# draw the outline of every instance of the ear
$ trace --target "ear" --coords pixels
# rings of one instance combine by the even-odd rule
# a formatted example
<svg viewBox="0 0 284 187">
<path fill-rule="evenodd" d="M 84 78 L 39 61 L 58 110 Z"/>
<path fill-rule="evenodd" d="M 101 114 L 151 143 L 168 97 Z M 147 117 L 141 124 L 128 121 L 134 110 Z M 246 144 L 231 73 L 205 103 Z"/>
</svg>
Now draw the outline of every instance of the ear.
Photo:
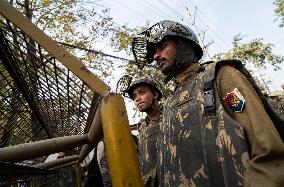
<svg viewBox="0 0 284 187">
<path fill-rule="evenodd" d="M 158 92 L 154 92 L 154 98 L 157 99 L 158 97 Z"/>
</svg>

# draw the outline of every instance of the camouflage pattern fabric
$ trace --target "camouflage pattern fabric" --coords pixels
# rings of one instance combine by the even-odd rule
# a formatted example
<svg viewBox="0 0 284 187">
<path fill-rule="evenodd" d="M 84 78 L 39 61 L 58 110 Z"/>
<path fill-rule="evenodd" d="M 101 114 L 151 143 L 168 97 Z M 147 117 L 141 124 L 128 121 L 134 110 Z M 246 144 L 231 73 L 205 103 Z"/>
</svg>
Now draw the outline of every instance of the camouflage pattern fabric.
<svg viewBox="0 0 284 187">
<path fill-rule="evenodd" d="M 284 121 L 284 98 L 282 98 L 279 96 L 278 96 L 274 98 L 270 98 L 268 99 L 268 103 L 269 103 L 271 107 L 280 118 L 280 119 Z"/>
<path fill-rule="evenodd" d="M 109 167 L 107 159 L 107 155 L 104 141 L 103 140 L 99 142 L 97 148 L 97 157 L 98 165 L 100 169 L 101 174 L 103 182 L 103 186 L 106 187 L 111 187 L 112 185 L 111 178 L 110 174 Z"/>
<path fill-rule="evenodd" d="M 162 122 L 160 123 L 161 137 L 158 147 L 159 158 L 158 158 L 159 164 L 157 168 L 159 186 L 242 186 L 248 158 L 248 148 L 243 127 L 226 113 L 217 97 L 216 104 L 217 111 L 216 115 L 209 116 L 205 115 L 204 108 L 204 92 L 203 88 L 204 84 L 204 72 L 192 73 L 185 83 L 181 85 L 175 90 L 174 94 L 167 99 L 164 105 L 164 109 L 162 117 Z"/>
<path fill-rule="evenodd" d="M 153 121 L 149 121 L 149 120 L 146 116 L 146 119 L 141 121 L 141 124 L 140 124 L 138 129 L 139 133 L 139 158 L 142 175 L 142 178 L 145 186 L 156 186 L 157 184 L 156 171 L 156 167 L 158 163 L 157 160 L 157 153 L 158 143 L 160 128 L 159 122 L 160 120 Z M 160 107 L 160 115 L 161 113 L 162 107 L 161 109 Z"/>
</svg>

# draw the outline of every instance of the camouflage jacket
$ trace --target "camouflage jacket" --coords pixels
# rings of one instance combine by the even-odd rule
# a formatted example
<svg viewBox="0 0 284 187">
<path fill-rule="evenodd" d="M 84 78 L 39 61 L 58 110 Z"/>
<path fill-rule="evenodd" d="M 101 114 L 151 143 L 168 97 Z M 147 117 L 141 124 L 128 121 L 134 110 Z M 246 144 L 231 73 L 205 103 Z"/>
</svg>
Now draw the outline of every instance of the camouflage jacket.
<svg viewBox="0 0 284 187">
<path fill-rule="evenodd" d="M 268 104 L 269 103 L 271 107 L 279 117 L 280 119 L 284 121 L 284 99 L 279 97 L 277 98 L 279 99 L 273 99 L 269 98 L 268 100 Z"/>
<path fill-rule="evenodd" d="M 279 135 L 275 134 L 275 128 L 271 122 L 272 128 L 276 139 L 277 144 L 269 143 L 272 152 L 265 151 L 262 146 L 258 147 L 261 142 L 256 141 L 263 138 L 258 138 L 246 131 L 245 126 L 231 117 L 223 105 L 216 87 L 215 72 L 217 64 L 226 64 L 226 61 L 211 64 L 201 67 L 194 73 L 189 76 L 183 84 L 179 84 L 172 96 L 167 99 L 163 107 L 162 119 L 160 125 L 160 137 L 158 145 L 158 164 L 157 168 L 158 182 L 159 186 L 243 186 L 246 173 L 250 167 L 249 184 L 254 184 L 258 181 L 252 179 L 255 174 L 260 172 L 254 168 L 267 168 L 264 172 L 267 180 L 269 185 L 274 176 L 281 184 L 281 174 L 276 176 L 274 170 L 280 173 L 284 170 L 283 160 L 276 157 L 284 153 L 283 144 Z M 269 167 L 266 167 L 266 161 L 270 162 L 269 159 L 274 161 Z M 262 157 L 264 160 L 264 165 L 258 165 Z M 257 142 L 258 144 L 252 146 L 251 142 Z M 258 184 L 266 185 L 259 180 Z M 232 62 L 237 63 L 240 61 L 233 61 Z M 277 152 L 274 155 L 273 151 Z M 258 140 L 251 140 L 253 138 Z"/>
<path fill-rule="evenodd" d="M 167 99 L 164 105 L 161 127 L 161 141 L 159 149 L 160 163 L 158 170 L 159 186 L 235 186 L 242 185 L 245 168 L 244 158 L 248 157 L 247 151 L 248 149 L 242 126 L 230 118 L 224 110 L 217 96 L 215 106 L 217 109 L 217 113 L 214 109 L 210 111 L 206 106 L 204 89 L 206 76 L 205 71 L 201 71 L 190 76 L 186 82 L 175 90 L 174 94 Z M 211 98 L 215 97 L 213 92 Z"/>
<path fill-rule="evenodd" d="M 157 159 L 158 137 L 159 139 L 159 129 L 160 125 L 159 124 L 161 116 L 162 111 L 162 107 L 160 107 L 159 116 L 158 120 L 152 121 L 150 121 L 147 117 L 141 121 L 138 128 L 139 134 L 139 158 L 143 181 L 145 186 L 155 186 L 157 183 L 156 173 Z"/>
<path fill-rule="evenodd" d="M 97 155 L 97 160 L 100 171 L 102 177 L 103 185 L 104 187 L 108 187 L 112 186 L 111 178 L 109 169 L 109 165 L 107 160 L 107 156 L 105 144 L 104 140 L 103 140 L 99 142 L 97 148 L 97 152 L 96 157 Z"/>
</svg>

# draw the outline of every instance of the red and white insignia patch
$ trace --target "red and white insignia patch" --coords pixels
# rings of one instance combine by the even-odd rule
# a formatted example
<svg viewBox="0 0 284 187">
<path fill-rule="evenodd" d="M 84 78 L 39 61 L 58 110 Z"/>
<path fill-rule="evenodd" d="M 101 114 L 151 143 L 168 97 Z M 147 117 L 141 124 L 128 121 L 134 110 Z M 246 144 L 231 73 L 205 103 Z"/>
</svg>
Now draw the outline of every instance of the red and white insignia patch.
<svg viewBox="0 0 284 187">
<path fill-rule="evenodd" d="M 237 88 L 235 88 L 232 92 L 228 93 L 227 94 L 225 98 L 222 98 L 225 100 L 225 104 L 234 112 L 242 112 L 244 108 L 245 103 L 245 99 L 242 94 L 241 94 Z"/>
</svg>

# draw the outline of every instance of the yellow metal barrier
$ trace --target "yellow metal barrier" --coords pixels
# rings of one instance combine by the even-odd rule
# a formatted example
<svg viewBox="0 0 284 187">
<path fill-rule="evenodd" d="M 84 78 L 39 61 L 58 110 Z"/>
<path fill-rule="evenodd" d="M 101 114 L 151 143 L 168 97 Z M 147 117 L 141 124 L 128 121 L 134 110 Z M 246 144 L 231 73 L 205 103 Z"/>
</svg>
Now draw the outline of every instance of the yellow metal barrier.
<svg viewBox="0 0 284 187">
<path fill-rule="evenodd" d="M 118 94 L 111 93 L 104 98 L 101 103 L 101 116 L 108 158 L 113 186 L 118 187 L 132 186 L 137 187 L 143 186 L 136 152 L 133 139 L 130 135 L 130 128 L 127 116 L 125 105 L 122 96 Z"/>
</svg>

